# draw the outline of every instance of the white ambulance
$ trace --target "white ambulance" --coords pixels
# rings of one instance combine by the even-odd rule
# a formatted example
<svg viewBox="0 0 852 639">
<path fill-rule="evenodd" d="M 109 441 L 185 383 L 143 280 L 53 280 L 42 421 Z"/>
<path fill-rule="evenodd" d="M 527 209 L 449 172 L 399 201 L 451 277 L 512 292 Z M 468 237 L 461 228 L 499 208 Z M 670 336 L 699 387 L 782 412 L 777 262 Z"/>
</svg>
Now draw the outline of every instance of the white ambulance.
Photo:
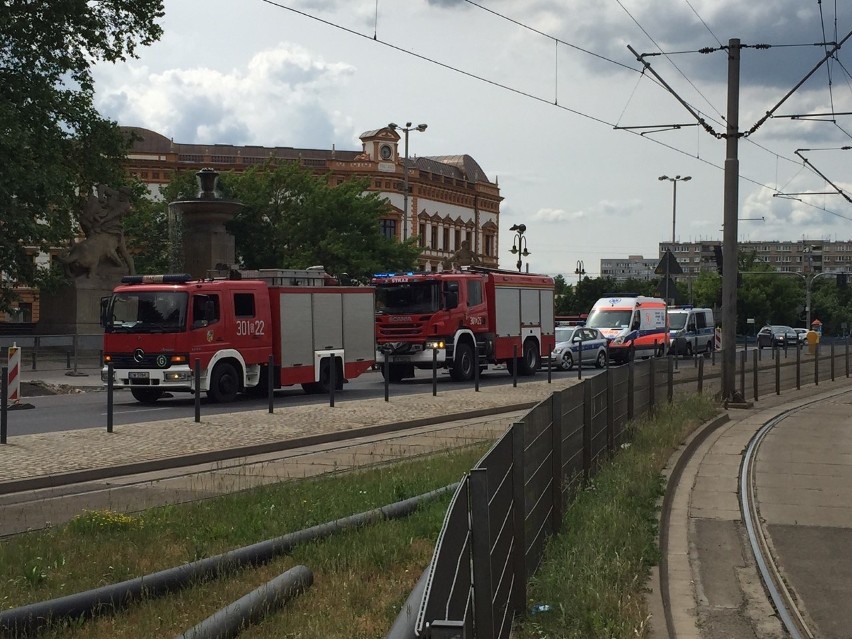
<svg viewBox="0 0 852 639">
<path fill-rule="evenodd" d="M 610 358 L 616 362 L 627 362 L 634 356 L 644 357 L 661 356 L 665 352 L 668 339 L 666 305 L 663 299 L 636 295 L 620 294 L 599 299 L 592 308 L 585 324 L 586 326 L 599 329 L 609 341 Z"/>
</svg>

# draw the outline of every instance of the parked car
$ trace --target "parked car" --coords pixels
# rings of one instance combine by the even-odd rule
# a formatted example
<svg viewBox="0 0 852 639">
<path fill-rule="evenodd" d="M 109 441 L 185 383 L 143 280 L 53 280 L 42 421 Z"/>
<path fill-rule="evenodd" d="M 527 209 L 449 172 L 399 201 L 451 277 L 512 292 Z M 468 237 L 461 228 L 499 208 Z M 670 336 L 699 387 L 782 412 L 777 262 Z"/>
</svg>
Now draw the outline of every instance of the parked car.
<svg viewBox="0 0 852 639">
<path fill-rule="evenodd" d="M 582 345 L 582 360 L 584 364 L 593 364 L 598 368 L 603 368 L 607 362 L 607 340 L 598 329 L 576 326 L 557 326 L 555 330 L 556 344 L 551 358 L 557 368 L 564 370 L 571 370 L 580 358 L 580 350 Z"/>
<path fill-rule="evenodd" d="M 799 343 L 799 338 L 797 333 L 792 327 L 781 325 L 767 325 L 760 329 L 757 335 L 757 345 L 759 349 L 776 346 L 780 347 L 784 347 L 792 345 L 794 346 Z"/>
<path fill-rule="evenodd" d="M 808 329 L 804 328 L 794 328 L 794 330 L 797 334 L 799 343 L 803 345 L 806 341 Z"/>
</svg>

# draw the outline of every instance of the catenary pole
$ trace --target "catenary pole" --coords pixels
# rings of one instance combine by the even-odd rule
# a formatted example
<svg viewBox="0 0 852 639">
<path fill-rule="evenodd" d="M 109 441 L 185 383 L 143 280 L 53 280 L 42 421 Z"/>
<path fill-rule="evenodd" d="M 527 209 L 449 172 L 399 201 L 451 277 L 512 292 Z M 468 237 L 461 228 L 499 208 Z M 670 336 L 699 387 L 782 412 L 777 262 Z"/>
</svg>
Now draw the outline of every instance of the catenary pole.
<svg viewBox="0 0 852 639">
<path fill-rule="evenodd" d="M 738 265 L 737 250 L 738 196 L 738 181 L 739 169 L 738 148 L 740 61 L 740 40 L 732 37 L 728 44 L 728 89 L 727 112 L 726 155 L 724 166 L 723 255 L 724 262 L 722 288 L 722 398 L 727 401 L 736 399 L 735 375 L 736 371 L 736 344 L 737 294 L 736 289 Z"/>
</svg>

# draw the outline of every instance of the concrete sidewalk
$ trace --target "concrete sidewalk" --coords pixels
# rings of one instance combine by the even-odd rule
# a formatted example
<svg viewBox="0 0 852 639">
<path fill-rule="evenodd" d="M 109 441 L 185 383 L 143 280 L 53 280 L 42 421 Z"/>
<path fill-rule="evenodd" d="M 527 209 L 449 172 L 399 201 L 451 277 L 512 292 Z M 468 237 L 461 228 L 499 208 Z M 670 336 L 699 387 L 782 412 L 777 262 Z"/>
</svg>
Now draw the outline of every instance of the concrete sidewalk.
<svg viewBox="0 0 852 639">
<path fill-rule="evenodd" d="M 554 376 L 550 385 L 543 374 L 535 381 L 526 381 L 515 388 L 506 386 L 459 390 L 438 390 L 437 397 L 429 393 L 372 399 L 347 400 L 345 391 L 338 396 L 333 409 L 327 405 L 292 406 L 279 401 L 271 415 L 267 409 L 202 416 L 198 424 L 191 414 L 185 418 L 115 426 L 113 434 L 99 428 L 10 437 L 0 452 L 0 494 L 60 485 L 67 483 L 262 454 L 309 445 L 333 442 L 353 435 L 370 436 L 413 427 L 475 418 L 528 409 L 557 390 L 579 383 L 576 377 Z M 53 385 L 67 384 L 71 378 L 75 387 L 101 388 L 99 375 L 92 371 L 85 377 L 67 377 L 60 371 L 52 375 L 38 374 L 40 381 Z"/>
</svg>

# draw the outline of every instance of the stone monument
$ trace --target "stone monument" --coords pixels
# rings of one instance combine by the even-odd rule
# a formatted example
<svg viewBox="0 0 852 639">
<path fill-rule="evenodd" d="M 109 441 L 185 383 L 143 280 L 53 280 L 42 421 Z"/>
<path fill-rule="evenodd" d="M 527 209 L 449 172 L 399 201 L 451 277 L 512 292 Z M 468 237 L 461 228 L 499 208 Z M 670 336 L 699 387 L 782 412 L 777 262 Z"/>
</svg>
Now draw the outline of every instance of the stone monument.
<svg viewBox="0 0 852 639">
<path fill-rule="evenodd" d="M 88 196 L 79 217 L 79 223 L 85 238 L 70 245 L 57 258 L 62 265 L 66 275 L 66 285 L 54 292 L 39 294 L 39 320 L 35 329 L 38 334 L 68 335 L 100 333 L 100 298 L 109 295 L 122 276 L 135 273 L 133 260 L 126 246 L 123 231 L 123 219 L 131 209 L 130 191 L 127 187 L 115 188 L 101 184 Z"/>
<path fill-rule="evenodd" d="M 169 204 L 170 212 L 174 212 L 180 234 L 182 264 L 177 265 L 175 270 L 188 273 L 197 279 L 208 277 L 213 273 L 224 274 L 235 267 L 235 238 L 226 230 L 225 225 L 243 205 L 237 201 L 223 199 L 216 189 L 219 174 L 214 169 L 204 168 L 196 174 L 200 188 L 197 198 L 172 202 Z"/>
</svg>

